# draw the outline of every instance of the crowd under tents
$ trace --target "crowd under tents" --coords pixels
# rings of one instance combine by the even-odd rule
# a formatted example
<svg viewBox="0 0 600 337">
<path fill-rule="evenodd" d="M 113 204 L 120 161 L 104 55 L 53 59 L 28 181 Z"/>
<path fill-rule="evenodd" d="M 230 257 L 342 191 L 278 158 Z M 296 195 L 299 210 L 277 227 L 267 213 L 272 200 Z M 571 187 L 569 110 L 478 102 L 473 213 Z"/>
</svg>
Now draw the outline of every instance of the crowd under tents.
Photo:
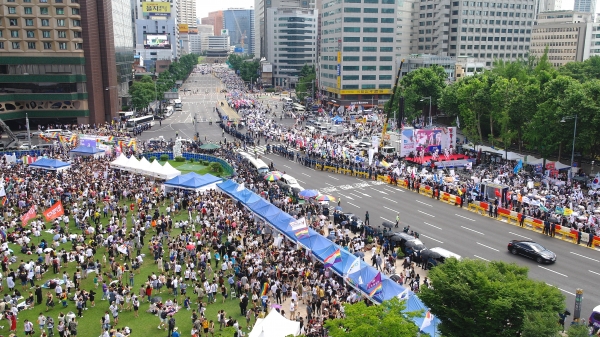
<svg viewBox="0 0 600 337">
<path fill-rule="evenodd" d="M 330 267 L 332 271 L 345 278 L 350 286 L 359 291 L 374 302 L 379 303 L 397 297 L 403 299 L 407 296 L 419 298 L 411 292 L 385 275 L 381 274 L 381 291 L 371 296 L 367 284 L 377 276 L 378 270 L 359 259 L 359 269 L 351 268 L 358 258 L 344 248 L 332 242 L 309 227 L 307 236 L 298 240 L 290 224 L 296 219 L 253 192 L 245 188 L 243 184 L 238 184 L 230 179 L 216 185 L 220 190 L 241 203 L 276 231 L 292 241 L 306 248 L 313 254 L 314 258 L 321 262 L 332 253 L 339 249 L 341 256 L 341 262 L 335 263 Z M 419 327 L 424 317 L 414 317 L 413 320 Z M 437 326 L 434 326 L 432 332 L 427 332 L 432 336 L 437 335 Z M 407 307 L 406 312 L 411 311 Z"/>
<path fill-rule="evenodd" d="M 222 181 L 221 178 L 208 174 L 200 175 L 194 172 L 190 172 L 190 173 L 183 175 L 178 176 L 168 180 L 164 184 L 167 190 L 176 188 L 180 189 L 198 191 L 203 191 L 217 188 L 216 184 Z"/>
<path fill-rule="evenodd" d="M 462 145 L 463 149 L 466 149 L 484 152 L 499 156 L 504 159 L 512 161 L 517 161 L 521 160 L 524 164 L 533 165 L 543 165 L 545 159 L 536 157 L 529 155 L 524 155 L 510 151 L 506 151 L 501 149 L 497 149 L 487 146 L 482 145 L 478 146 L 474 146 L 470 144 Z M 561 170 L 565 170 L 571 168 L 571 165 L 564 164 L 560 162 L 553 162 L 549 160 L 546 160 L 546 163 L 554 163 L 555 169 L 560 171 Z"/>
<path fill-rule="evenodd" d="M 110 167 L 117 169 L 134 173 L 150 176 L 155 178 L 168 180 L 181 175 L 181 171 L 174 168 L 167 162 L 163 165 L 162 165 L 155 160 L 151 163 L 144 157 L 140 160 L 132 156 L 128 158 L 122 153 L 118 158 L 110 163 Z"/>
<path fill-rule="evenodd" d="M 32 168 L 47 170 L 48 171 L 59 171 L 69 169 L 71 166 L 71 164 L 56 159 L 44 158 L 43 157 L 32 163 L 28 166 Z"/>
</svg>

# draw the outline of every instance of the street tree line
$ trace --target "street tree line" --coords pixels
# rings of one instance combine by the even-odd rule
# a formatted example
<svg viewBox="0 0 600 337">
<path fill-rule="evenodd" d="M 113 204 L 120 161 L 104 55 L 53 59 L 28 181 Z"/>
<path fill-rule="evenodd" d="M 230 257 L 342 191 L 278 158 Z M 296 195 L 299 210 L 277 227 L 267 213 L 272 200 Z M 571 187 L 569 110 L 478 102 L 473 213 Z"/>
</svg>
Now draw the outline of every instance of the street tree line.
<svg viewBox="0 0 600 337">
<path fill-rule="evenodd" d="M 164 99 L 164 92 L 171 91 L 176 88 L 176 81 L 181 80 L 185 80 L 193 70 L 198 61 L 198 56 L 194 54 L 188 54 L 171 63 L 168 70 L 160 73 L 156 81 L 149 76 L 143 76 L 139 81 L 135 81 L 129 90 L 132 100 L 133 107 L 139 110 L 147 108 L 150 103 L 156 100 L 160 100 Z"/>
<path fill-rule="evenodd" d="M 259 60 L 254 59 L 254 55 L 247 55 L 229 54 L 227 61 L 230 67 L 241 77 L 244 81 L 253 82 L 257 80 L 259 72 L 260 64 Z"/>
<path fill-rule="evenodd" d="M 394 102 L 389 102 L 388 111 L 398 111 L 399 96 L 405 97 L 405 116 L 409 122 L 427 111 L 429 102 L 421 98 L 431 96 L 434 105 L 454 120 L 458 117 L 461 130 L 474 144 L 485 142 L 504 148 L 511 146 L 521 150 L 526 149 L 538 152 L 545 158 L 551 155 L 558 155 L 559 159 L 570 156 L 573 139 L 574 123 L 577 114 L 576 150 L 591 158 L 597 156 L 600 139 L 600 57 L 595 56 L 583 62 L 573 62 L 556 69 L 549 63 L 546 53 L 540 59 L 530 58 L 514 62 L 496 61 L 492 69 L 467 77 L 448 85 L 446 80 L 447 76 L 442 67 L 438 66 L 423 68 L 410 72 L 401 79 Z"/>
</svg>

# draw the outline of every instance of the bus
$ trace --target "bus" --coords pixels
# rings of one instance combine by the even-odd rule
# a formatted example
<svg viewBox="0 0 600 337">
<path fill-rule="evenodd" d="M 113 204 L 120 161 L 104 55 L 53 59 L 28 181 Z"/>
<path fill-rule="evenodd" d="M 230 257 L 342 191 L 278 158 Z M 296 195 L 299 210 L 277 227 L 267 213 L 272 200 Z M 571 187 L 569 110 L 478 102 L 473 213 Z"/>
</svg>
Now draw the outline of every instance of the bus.
<svg viewBox="0 0 600 337">
<path fill-rule="evenodd" d="M 135 113 L 134 111 L 119 111 L 120 122 L 121 121 L 125 121 L 130 118 L 134 118 L 132 117 L 136 114 Z"/>
<path fill-rule="evenodd" d="M 128 119 L 126 123 L 127 131 L 129 132 L 134 131 L 132 130 L 138 126 L 149 124 L 152 126 L 154 125 L 153 119 L 154 121 L 154 116 L 152 115 L 149 115 L 145 116 Z"/>
<path fill-rule="evenodd" d="M 245 159 L 256 169 L 259 174 L 263 175 L 270 171 L 268 165 L 261 160 L 256 158 L 250 154 L 246 152 L 239 152 L 239 155 Z"/>
<path fill-rule="evenodd" d="M 182 103 L 181 99 L 175 99 L 174 102 L 174 106 L 176 111 L 182 111 Z"/>
</svg>

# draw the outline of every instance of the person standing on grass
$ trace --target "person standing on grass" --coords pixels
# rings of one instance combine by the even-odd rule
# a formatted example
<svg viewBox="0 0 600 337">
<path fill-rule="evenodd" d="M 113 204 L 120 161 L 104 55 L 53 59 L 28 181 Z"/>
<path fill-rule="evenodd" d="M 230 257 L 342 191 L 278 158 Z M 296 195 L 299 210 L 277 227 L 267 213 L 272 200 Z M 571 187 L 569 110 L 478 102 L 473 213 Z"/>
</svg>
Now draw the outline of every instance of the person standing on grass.
<svg viewBox="0 0 600 337">
<path fill-rule="evenodd" d="M 134 317 L 139 317 L 139 316 L 138 312 L 140 303 L 137 296 L 134 295 L 132 299 L 132 301 L 134 312 Z"/>
<path fill-rule="evenodd" d="M 175 326 L 176 322 L 174 317 L 172 316 L 171 316 L 168 321 L 168 332 L 167 337 L 171 337 L 172 334 L 176 328 Z"/>
<path fill-rule="evenodd" d="M 70 336 L 72 337 L 76 337 L 77 335 L 77 329 L 78 323 L 76 319 L 77 318 L 73 318 L 71 322 L 69 322 L 69 328 Z"/>
<path fill-rule="evenodd" d="M 28 336 L 33 334 L 33 323 L 28 320 L 25 320 L 24 323 L 24 333 L 27 337 Z"/>
</svg>

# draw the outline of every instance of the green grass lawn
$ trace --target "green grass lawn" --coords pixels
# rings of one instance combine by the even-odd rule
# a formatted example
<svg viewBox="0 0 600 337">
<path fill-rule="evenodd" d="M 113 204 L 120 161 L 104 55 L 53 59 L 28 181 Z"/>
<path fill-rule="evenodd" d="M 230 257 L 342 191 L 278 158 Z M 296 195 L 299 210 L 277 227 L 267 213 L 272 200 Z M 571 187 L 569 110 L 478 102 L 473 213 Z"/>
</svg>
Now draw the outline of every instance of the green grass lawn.
<svg viewBox="0 0 600 337">
<path fill-rule="evenodd" d="M 174 160 L 169 160 L 170 165 L 179 170 L 184 174 L 191 172 L 194 172 L 203 175 L 207 173 L 217 176 L 223 175 L 223 173 L 219 173 L 212 171 L 209 167 L 197 162 L 193 162 L 188 161 L 182 162 L 178 162 Z M 162 166 L 166 162 L 159 161 Z"/>
<path fill-rule="evenodd" d="M 135 319 L 133 311 L 124 311 L 119 314 L 119 323 L 116 328 L 127 326 L 133 330 L 133 336 L 154 336 L 167 335 L 167 331 L 157 329 L 160 318 L 145 312 L 150 305 L 146 302 L 141 304 L 139 311 L 139 317 Z M 88 300 L 88 310 L 83 312 L 83 317 L 79 319 L 78 336 L 83 337 L 99 337 L 101 332 L 101 317 L 109 306 L 109 302 L 100 300 L 102 296 L 101 285 L 96 290 L 96 306 L 92 307 Z M 41 334 L 37 321 L 37 316 L 41 313 L 54 318 L 55 322 L 60 312 L 66 313 L 70 311 L 78 313 L 74 302 L 68 301 L 68 307 L 63 308 L 59 301 L 55 300 L 56 306 L 46 313 L 45 298 L 47 291 L 55 291 L 43 289 L 44 302 L 31 310 L 21 311 L 18 316 L 17 335 L 23 336 L 23 325 L 26 318 L 34 323 L 37 337 Z M 239 298 L 229 299 L 222 303 L 223 298 L 219 293 L 216 304 L 209 304 L 205 314 L 208 319 L 216 322 L 217 312 L 222 309 L 226 311 L 227 315 L 241 322 L 241 326 L 245 328 L 246 324 L 245 318 L 240 315 Z M 135 274 L 133 292 L 138 294 L 140 287 L 152 272 L 158 272 L 147 246 L 142 251 L 146 256 L 140 270 L 140 274 Z M 182 308 L 175 316 L 176 324 L 182 336 L 189 336 L 192 324 L 191 320 L 192 310 L 188 311 Z M 63 271 L 67 271 L 71 277 L 75 270 L 75 263 L 71 262 L 62 266 L 61 273 L 54 275 L 51 268 L 36 284 L 40 284 L 55 277 L 60 277 Z M 20 254 L 20 246 L 11 244 L 9 246 L 15 253 L 18 262 L 22 260 L 26 261 L 37 258 L 37 256 Z M 90 274 L 87 279 L 82 280 L 81 285 L 82 289 L 90 290 L 94 289 L 93 279 L 95 274 Z M 32 237 L 32 242 L 38 244 L 43 239 L 51 243 L 53 235 L 44 232 L 41 237 Z M 9 335 L 10 322 L 3 320 L 0 324 L 0 334 Z M 233 336 L 233 328 L 224 329 L 221 333 L 216 325 L 215 336 Z M 191 308 L 196 308 L 197 295 L 193 295 L 193 288 L 190 284 L 188 288 L 188 295 L 194 304 Z M 175 301 L 174 295 L 166 292 L 164 286 L 162 293 L 156 295 L 162 297 L 163 302 L 170 298 Z M 105 252 L 105 248 L 101 247 L 94 257 L 102 262 L 102 256 Z M 154 232 L 150 229 L 147 233 L 145 240 L 146 244 Z M 29 286 L 24 290 L 18 288 L 24 297 L 28 296 Z M 68 251 L 71 247 L 71 243 L 61 244 L 60 249 L 64 248 Z M 173 221 L 183 219 L 186 215 L 176 215 Z M 183 307 L 183 299 L 180 295 L 177 299 L 178 303 Z M 172 235 L 180 234 L 181 229 L 174 229 Z M 18 263 L 10 265 L 14 269 L 18 268 Z M 124 275 L 123 281 L 128 282 L 128 276 Z M 102 223 L 108 223 L 108 218 L 102 219 Z M 81 233 L 76 228 L 71 233 Z M 20 287 L 20 282 L 16 281 L 16 287 Z M 56 327 L 53 332 L 58 336 Z M 70 228 L 75 227 L 72 222 Z M 103 268 L 103 272 L 107 271 L 107 268 Z"/>
</svg>

